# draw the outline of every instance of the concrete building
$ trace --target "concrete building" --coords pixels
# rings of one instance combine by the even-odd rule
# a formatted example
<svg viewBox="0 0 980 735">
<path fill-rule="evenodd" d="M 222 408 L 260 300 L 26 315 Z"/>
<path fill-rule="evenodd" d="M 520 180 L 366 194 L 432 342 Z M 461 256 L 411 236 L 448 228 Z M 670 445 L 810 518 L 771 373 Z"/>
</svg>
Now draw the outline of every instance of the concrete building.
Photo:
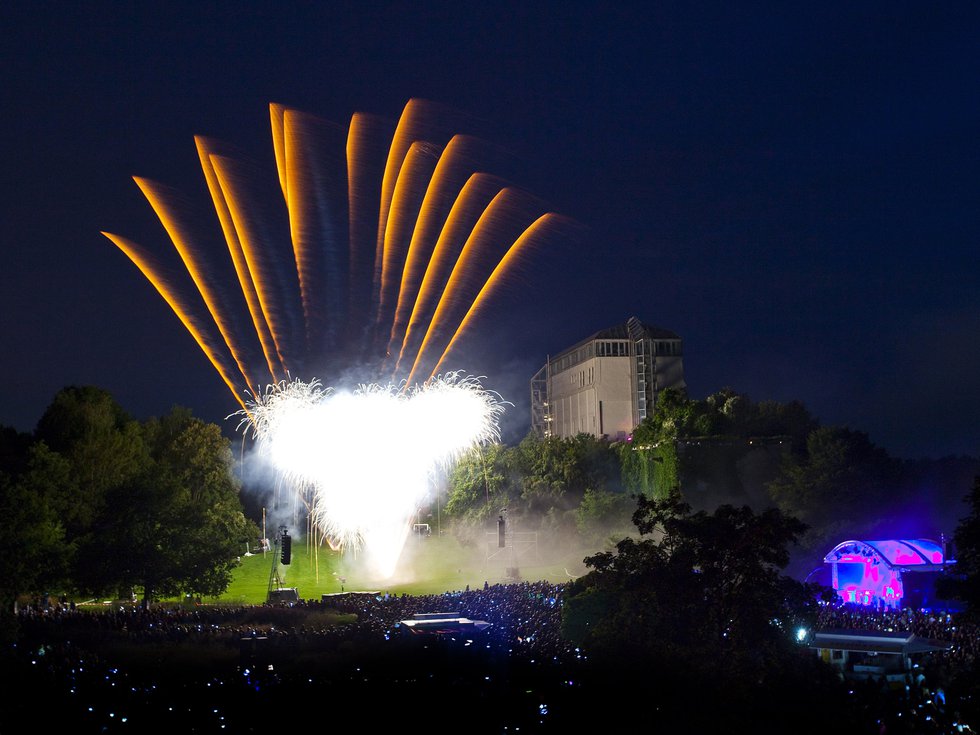
<svg viewBox="0 0 980 735">
<path fill-rule="evenodd" d="M 585 433 L 611 440 L 625 440 L 636 426 L 654 410 L 658 394 L 666 388 L 685 388 L 681 338 L 673 332 L 641 323 L 636 317 L 631 317 L 627 322 L 598 332 L 551 358 L 531 380 L 531 429 L 541 438 L 553 436 L 566 438 Z"/>
</svg>

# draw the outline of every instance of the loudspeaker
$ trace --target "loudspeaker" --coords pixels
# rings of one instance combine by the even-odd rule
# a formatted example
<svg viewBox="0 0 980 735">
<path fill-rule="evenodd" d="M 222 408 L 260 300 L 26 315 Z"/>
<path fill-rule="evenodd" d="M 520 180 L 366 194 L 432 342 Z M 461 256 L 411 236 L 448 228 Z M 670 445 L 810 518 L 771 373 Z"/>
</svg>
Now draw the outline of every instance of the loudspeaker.
<svg viewBox="0 0 980 735">
<path fill-rule="evenodd" d="M 505 521 L 502 516 L 498 518 L 497 526 L 498 524 L 498 548 L 505 548 L 506 544 L 505 539 Z"/>
<path fill-rule="evenodd" d="M 281 563 L 284 565 L 289 565 L 291 561 L 291 539 L 287 533 L 283 533 L 281 541 Z"/>
</svg>

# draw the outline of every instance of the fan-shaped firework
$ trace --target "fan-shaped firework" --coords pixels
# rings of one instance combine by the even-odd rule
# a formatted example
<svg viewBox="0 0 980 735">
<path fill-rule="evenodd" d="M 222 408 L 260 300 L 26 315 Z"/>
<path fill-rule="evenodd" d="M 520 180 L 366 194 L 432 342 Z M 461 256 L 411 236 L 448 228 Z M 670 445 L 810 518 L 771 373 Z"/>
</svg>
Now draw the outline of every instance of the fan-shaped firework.
<svg viewBox="0 0 980 735">
<path fill-rule="evenodd" d="M 200 136 L 195 140 L 216 220 L 209 231 L 170 188 L 144 178 L 135 179 L 164 228 L 180 260 L 168 267 L 163 256 L 120 235 L 104 233 L 146 276 L 184 324 L 243 408 L 246 394 L 293 376 L 319 376 L 332 382 L 422 382 L 444 369 L 447 357 L 528 250 L 549 233 L 559 219 L 554 213 L 541 213 L 536 200 L 494 176 L 472 169 L 480 147 L 475 137 L 437 133 L 440 121 L 426 102 L 410 100 L 388 140 L 378 119 L 357 112 L 345 131 L 312 116 L 277 105 L 271 105 L 272 132 L 279 189 L 273 197 L 262 189 L 277 177 L 257 175 L 255 167 L 228 153 L 226 146 Z M 277 198 L 283 206 L 269 206 Z"/>
<path fill-rule="evenodd" d="M 502 402 L 474 379 L 440 371 L 454 348 L 525 254 L 560 221 L 556 214 L 541 213 L 535 200 L 490 174 L 472 170 L 478 141 L 466 135 L 436 134 L 440 121 L 425 102 L 409 101 L 389 138 L 380 120 L 357 112 L 346 130 L 280 105 L 271 105 L 272 136 L 277 175 L 263 176 L 221 144 L 198 136 L 196 147 L 215 216 L 209 232 L 169 188 L 144 178 L 135 179 L 165 230 L 179 259 L 167 267 L 162 255 L 119 235 L 104 233 L 135 264 L 172 308 L 235 396 L 264 453 L 307 503 L 315 530 L 342 546 L 364 547 L 379 573 L 391 574 L 412 517 L 433 475 L 467 448 L 496 438 Z M 380 462 L 377 451 L 366 457 L 363 448 L 385 446 Z M 334 387 L 324 389 L 314 376 L 330 379 Z M 271 180 L 274 196 L 262 190 Z"/>
</svg>

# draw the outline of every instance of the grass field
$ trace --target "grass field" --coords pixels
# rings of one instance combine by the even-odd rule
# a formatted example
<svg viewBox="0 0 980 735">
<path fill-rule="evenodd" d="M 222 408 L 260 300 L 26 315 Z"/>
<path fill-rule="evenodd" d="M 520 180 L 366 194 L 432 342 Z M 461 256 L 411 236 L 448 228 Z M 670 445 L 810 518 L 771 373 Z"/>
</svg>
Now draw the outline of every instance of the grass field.
<svg viewBox="0 0 980 735">
<path fill-rule="evenodd" d="M 431 594 L 480 587 L 486 582 L 490 584 L 512 582 L 516 580 L 546 580 L 563 583 L 588 571 L 581 562 L 587 551 L 569 552 L 560 556 L 550 555 L 547 561 L 529 551 L 520 559 L 508 558 L 506 550 L 487 561 L 487 550 L 462 547 L 453 537 L 431 537 L 422 539 L 414 538 L 407 543 L 394 576 L 388 580 L 370 579 L 360 567 L 357 559 L 334 552 L 327 547 L 313 548 L 294 538 L 290 565 L 281 565 L 272 551 L 243 557 L 228 589 L 217 601 L 259 605 L 266 601 L 274 563 L 283 587 L 296 588 L 300 599 L 320 599 L 322 595 L 355 591 L 376 591 L 397 594 Z M 508 573 L 516 567 L 518 576 Z M 273 588 L 279 584 L 273 579 Z M 490 549 L 491 555 L 499 550 Z"/>
</svg>

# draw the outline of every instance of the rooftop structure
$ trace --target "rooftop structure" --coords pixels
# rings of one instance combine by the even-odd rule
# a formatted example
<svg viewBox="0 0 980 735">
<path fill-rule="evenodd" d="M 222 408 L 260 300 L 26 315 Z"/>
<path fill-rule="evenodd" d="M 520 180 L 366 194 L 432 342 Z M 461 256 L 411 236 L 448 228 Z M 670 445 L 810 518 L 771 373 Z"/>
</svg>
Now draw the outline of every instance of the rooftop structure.
<svg viewBox="0 0 980 735">
<path fill-rule="evenodd" d="M 893 687 L 904 685 L 906 675 L 913 669 L 917 660 L 924 654 L 946 651 L 953 646 L 947 642 L 923 638 L 907 631 L 893 631 L 829 629 L 815 632 L 808 646 L 816 651 L 819 657 L 839 670 L 848 679 L 884 679 Z"/>
</svg>

